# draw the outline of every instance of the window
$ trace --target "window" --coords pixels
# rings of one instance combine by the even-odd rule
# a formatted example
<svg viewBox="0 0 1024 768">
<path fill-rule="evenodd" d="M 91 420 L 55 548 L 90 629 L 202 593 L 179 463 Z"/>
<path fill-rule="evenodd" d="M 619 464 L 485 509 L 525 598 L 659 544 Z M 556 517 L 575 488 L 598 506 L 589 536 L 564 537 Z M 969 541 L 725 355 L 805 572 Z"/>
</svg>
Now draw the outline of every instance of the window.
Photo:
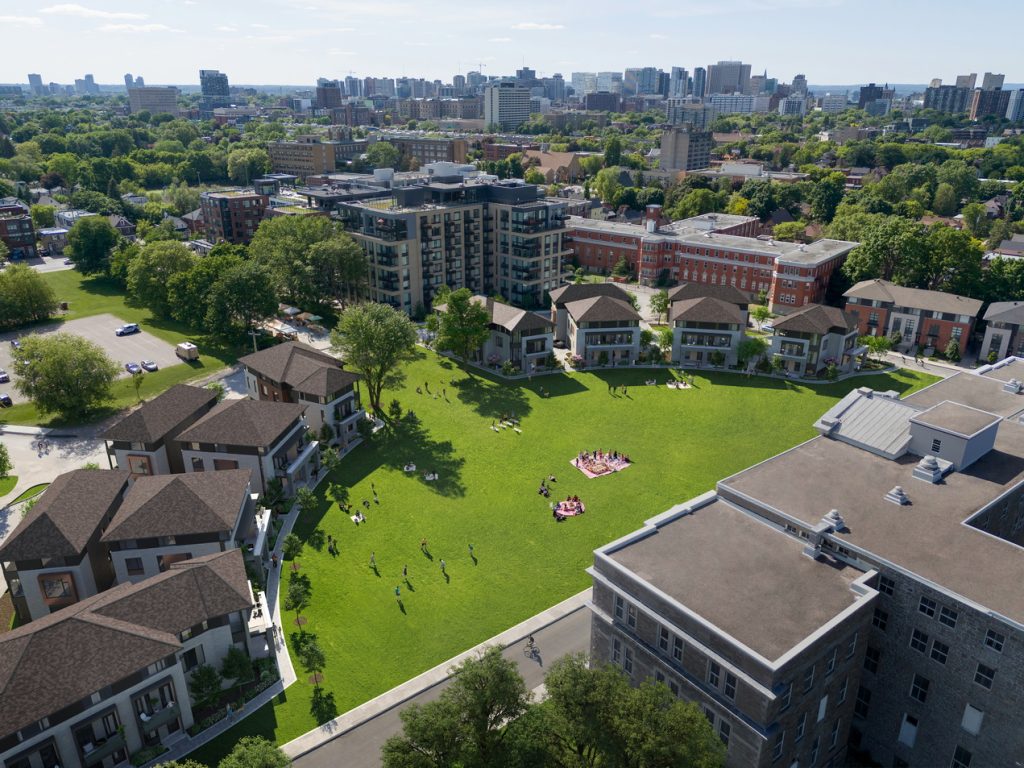
<svg viewBox="0 0 1024 768">
<path fill-rule="evenodd" d="M 637 610 L 635 606 L 631 604 L 627 604 L 627 609 L 626 622 L 629 627 L 635 629 L 637 625 Z"/>
<path fill-rule="evenodd" d="M 737 680 L 736 676 L 726 671 L 724 691 L 726 697 L 730 699 L 735 699 L 737 684 Z"/>
<path fill-rule="evenodd" d="M 967 704 L 964 711 L 961 726 L 964 730 L 973 735 L 979 735 L 983 719 L 983 712 L 970 704 Z"/>
<path fill-rule="evenodd" d="M 731 728 L 730 724 L 724 719 L 720 721 L 719 730 L 719 736 L 726 747 L 728 747 Z"/>
<path fill-rule="evenodd" d="M 678 698 L 680 694 L 680 690 L 678 684 L 674 681 L 669 680 L 669 688 L 671 692 L 674 696 Z"/>
<path fill-rule="evenodd" d="M 910 647 L 915 650 L 924 653 L 927 651 L 929 636 L 917 629 L 913 629 L 910 641 Z"/>
<path fill-rule="evenodd" d="M 204 472 L 204 462 L 202 457 L 191 457 L 191 466 L 192 472 Z"/>
<path fill-rule="evenodd" d="M 716 718 L 715 714 L 710 708 L 705 706 L 703 709 L 706 718 L 711 725 L 714 726 Z"/>
<path fill-rule="evenodd" d="M 976 672 L 974 680 L 976 683 L 987 689 L 991 689 L 996 671 L 996 670 L 983 664 L 979 663 Z"/>
<path fill-rule="evenodd" d="M 803 685 L 805 692 L 810 690 L 813 686 L 815 669 L 813 665 L 805 671 Z"/>
<path fill-rule="evenodd" d="M 926 597 L 922 597 L 919 604 L 919 611 L 929 617 L 934 617 L 936 612 L 936 602 Z"/>
<path fill-rule="evenodd" d="M 864 669 L 872 673 L 877 673 L 880 660 L 880 650 L 869 646 L 866 650 L 865 654 Z"/>
<path fill-rule="evenodd" d="M 835 748 L 838 742 L 839 732 L 840 732 L 841 720 L 837 718 L 832 727 L 830 738 L 830 749 Z"/>
<path fill-rule="evenodd" d="M 659 669 L 655 671 L 655 680 L 660 683 L 664 683 L 666 679 L 664 673 Z"/>
<path fill-rule="evenodd" d="M 934 660 L 941 664 L 945 664 L 949 653 L 949 646 L 937 640 L 934 640 L 932 646 L 930 656 Z"/>
<path fill-rule="evenodd" d="M 198 645 L 184 653 L 181 658 L 183 666 L 186 672 L 189 672 L 205 662 L 205 656 L 202 645 Z"/>
<path fill-rule="evenodd" d="M 941 440 L 936 438 L 932 440 L 931 447 L 931 454 L 938 454 L 941 449 Z"/>
<path fill-rule="evenodd" d="M 831 675 L 834 671 L 837 657 L 837 649 L 833 648 L 830 653 L 826 662 L 826 668 L 825 675 L 827 676 Z"/>
<path fill-rule="evenodd" d="M 885 576 L 880 576 L 879 583 L 879 592 L 890 596 L 894 595 L 895 581 Z"/>
<path fill-rule="evenodd" d="M 825 717 L 827 711 L 828 699 L 828 694 L 822 696 L 819 702 L 818 713 L 816 722 L 821 722 Z"/>
<path fill-rule="evenodd" d="M 144 573 L 144 568 L 142 559 L 138 557 L 131 557 L 125 559 L 125 564 L 128 575 L 140 575 Z"/>
<path fill-rule="evenodd" d="M 809 765 L 814 766 L 817 761 L 819 750 L 819 738 L 815 737 L 812 743 L 810 754 L 810 758 Z"/>
<path fill-rule="evenodd" d="M 925 703 L 930 685 L 930 681 L 915 673 L 910 692 L 910 696 L 921 703 Z"/>
<path fill-rule="evenodd" d="M 785 730 L 779 732 L 774 741 L 772 752 L 772 761 L 779 759 L 782 755 L 784 742 Z"/>
<path fill-rule="evenodd" d="M 884 632 L 886 629 L 889 616 L 887 612 L 877 607 L 876 606 L 872 621 L 872 625 Z"/>
<path fill-rule="evenodd" d="M 1005 641 L 1005 635 L 990 629 L 987 632 L 986 637 L 984 642 L 986 646 L 991 648 L 998 652 L 1002 652 Z"/>
<path fill-rule="evenodd" d="M 792 683 L 787 683 L 785 690 L 781 697 L 781 703 L 780 712 L 784 711 L 790 707 L 793 688 Z"/>
<path fill-rule="evenodd" d="M 713 661 L 709 661 L 708 672 L 708 683 L 713 687 L 717 688 L 719 684 L 721 670 L 720 665 Z"/>
<path fill-rule="evenodd" d="M 848 645 L 847 650 L 847 659 L 851 658 L 855 655 L 856 647 L 857 647 L 858 633 L 855 632 L 851 638 Z"/>
<path fill-rule="evenodd" d="M 848 678 L 844 678 L 844 679 L 839 689 L 837 699 L 837 704 L 840 704 L 844 702 L 847 694 L 848 686 Z"/>
<path fill-rule="evenodd" d="M 621 621 L 624 620 L 625 614 L 625 602 L 621 596 L 616 595 L 614 602 L 614 614 L 615 618 Z"/>
<path fill-rule="evenodd" d="M 672 655 L 674 660 L 681 663 L 683 658 L 683 640 L 679 637 L 674 637 L 673 642 Z"/>
<path fill-rule="evenodd" d="M 804 736 L 807 716 L 806 712 L 802 714 L 800 719 L 797 724 L 794 739 L 794 743 L 799 743 Z"/>
<path fill-rule="evenodd" d="M 661 650 L 667 652 L 669 647 L 669 631 L 664 627 L 659 627 L 659 636 L 658 645 Z"/>
<path fill-rule="evenodd" d="M 972 757 L 971 753 L 962 747 L 958 745 L 955 749 L 951 764 L 951 768 L 970 768 Z"/>
<path fill-rule="evenodd" d="M 621 641 L 617 638 L 613 638 L 612 647 L 612 654 L 611 659 L 614 664 L 619 664 L 621 660 Z"/>
<path fill-rule="evenodd" d="M 184 553 L 178 553 L 162 555 L 158 556 L 158 567 L 161 572 L 165 572 L 175 563 L 191 559 L 192 557 L 191 553 L 186 552 Z"/>
<path fill-rule="evenodd" d="M 860 686 L 857 695 L 854 712 L 856 716 L 866 719 L 868 715 L 870 706 L 871 694 L 870 690 Z"/>
<path fill-rule="evenodd" d="M 940 608 L 939 617 L 939 622 L 951 628 L 955 628 L 957 623 L 958 615 L 957 611 L 948 608 L 944 606 Z"/>
<path fill-rule="evenodd" d="M 627 647 L 624 652 L 623 668 L 627 675 L 631 675 L 633 670 L 633 652 L 631 648 Z"/>
<path fill-rule="evenodd" d="M 918 724 L 918 719 L 910 714 L 905 714 L 901 726 L 898 737 L 899 742 L 909 747 L 915 746 Z"/>
</svg>

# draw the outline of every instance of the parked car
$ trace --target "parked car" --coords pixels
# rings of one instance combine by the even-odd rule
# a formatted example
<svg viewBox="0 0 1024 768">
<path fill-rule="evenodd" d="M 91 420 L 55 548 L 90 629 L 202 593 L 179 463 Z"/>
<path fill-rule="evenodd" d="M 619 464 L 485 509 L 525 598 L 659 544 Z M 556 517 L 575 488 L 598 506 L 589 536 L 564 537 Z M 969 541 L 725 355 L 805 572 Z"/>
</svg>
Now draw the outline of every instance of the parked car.
<svg viewBox="0 0 1024 768">
<path fill-rule="evenodd" d="M 556 340 L 552 343 L 554 347 L 560 349 L 564 349 L 568 346 L 566 342 L 562 340 Z"/>
<path fill-rule="evenodd" d="M 158 370 L 158 366 L 156 362 L 151 360 L 141 360 L 141 366 L 143 370 L 150 372 L 154 372 Z"/>
<path fill-rule="evenodd" d="M 138 324 L 130 323 L 119 327 L 115 331 L 116 336 L 125 336 L 140 332 L 141 330 Z"/>
<path fill-rule="evenodd" d="M 128 373 L 134 374 L 142 371 L 141 367 L 137 363 L 133 362 L 129 362 L 125 364 L 125 368 Z"/>
<path fill-rule="evenodd" d="M 0 368 L 0 383 L 6 383 L 10 382 L 10 377 L 8 373 L 4 370 Z"/>
<path fill-rule="evenodd" d="M 0 395 L 0 407 L 13 407 L 13 402 L 9 394 L 4 393 Z"/>
</svg>

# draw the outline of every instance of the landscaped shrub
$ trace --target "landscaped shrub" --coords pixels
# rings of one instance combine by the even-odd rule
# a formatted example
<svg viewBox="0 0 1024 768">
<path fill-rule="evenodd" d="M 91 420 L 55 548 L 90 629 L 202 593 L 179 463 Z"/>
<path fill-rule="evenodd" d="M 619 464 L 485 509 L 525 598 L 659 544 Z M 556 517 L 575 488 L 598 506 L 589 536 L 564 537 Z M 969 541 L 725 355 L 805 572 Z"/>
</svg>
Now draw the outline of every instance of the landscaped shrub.
<svg viewBox="0 0 1024 768">
<path fill-rule="evenodd" d="M 158 745 L 141 750 L 131 756 L 130 761 L 133 766 L 141 766 L 151 761 L 160 755 L 168 751 L 168 747 L 158 743 Z"/>
</svg>

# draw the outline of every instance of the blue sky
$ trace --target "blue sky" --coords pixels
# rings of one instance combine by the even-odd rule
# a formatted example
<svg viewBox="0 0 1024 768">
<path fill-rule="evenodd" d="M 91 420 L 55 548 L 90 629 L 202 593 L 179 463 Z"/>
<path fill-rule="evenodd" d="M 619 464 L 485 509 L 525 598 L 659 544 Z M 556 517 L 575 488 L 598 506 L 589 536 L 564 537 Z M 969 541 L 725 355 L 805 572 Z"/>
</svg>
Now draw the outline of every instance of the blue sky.
<svg viewBox="0 0 1024 768">
<path fill-rule="evenodd" d="M 125 72 L 144 75 L 147 83 L 197 83 L 200 67 L 227 72 L 232 83 L 313 83 L 318 76 L 421 76 L 449 81 L 454 74 L 483 66 L 485 74 L 509 74 L 525 63 L 544 75 L 577 71 L 618 70 L 633 66 L 702 66 L 720 59 L 740 59 L 785 81 L 802 71 L 812 83 L 925 82 L 936 76 L 950 82 L 959 72 L 1003 72 L 1010 83 L 1024 80 L 1024 57 L 1015 38 L 1024 26 L 1024 1 L 992 0 L 982 6 L 946 0 L 691 0 L 628 2 L 604 0 L 319 0 L 84 0 L 73 2 L 0 0 L 0 82 L 27 82 L 27 69 L 41 73 L 45 81 L 69 82 L 89 71 L 102 83 L 120 83 Z"/>
</svg>

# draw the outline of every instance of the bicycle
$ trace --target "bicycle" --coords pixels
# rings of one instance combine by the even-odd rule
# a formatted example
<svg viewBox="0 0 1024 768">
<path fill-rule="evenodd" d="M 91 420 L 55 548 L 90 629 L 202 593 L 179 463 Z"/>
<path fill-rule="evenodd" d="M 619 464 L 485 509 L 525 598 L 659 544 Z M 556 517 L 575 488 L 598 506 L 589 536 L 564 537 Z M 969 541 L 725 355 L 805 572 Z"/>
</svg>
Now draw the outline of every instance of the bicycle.
<svg viewBox="0 0 1024 768">
<path fill-rule="evenodd" d="M 534 638 L 531 634 L 526 643 L 524 649 L 524 655 L 530 658 L 535 658 L 539 656 L 539 650 Z"/>
</svg>

